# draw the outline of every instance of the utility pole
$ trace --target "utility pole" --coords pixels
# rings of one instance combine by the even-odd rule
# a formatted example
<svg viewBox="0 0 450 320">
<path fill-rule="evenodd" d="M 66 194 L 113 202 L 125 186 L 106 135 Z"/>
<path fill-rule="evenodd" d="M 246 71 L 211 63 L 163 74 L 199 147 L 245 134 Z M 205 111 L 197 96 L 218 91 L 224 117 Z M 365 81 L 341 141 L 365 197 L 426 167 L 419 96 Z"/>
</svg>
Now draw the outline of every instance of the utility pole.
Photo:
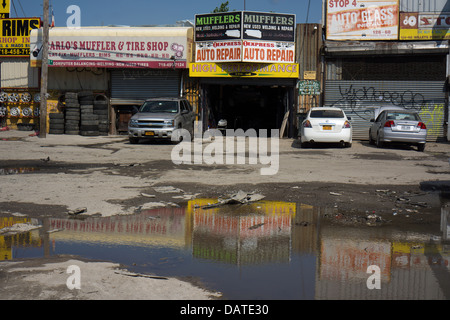
<svg viewBox="0 0 450 320">
<path fill-rule="evenodd" d="M 40 123 L 39 138 L 46 138 L 47 132 L 47 99 L 48 77 L 48 53 L 49 31 L 49 0 L 43 0 L 43 32 L 42 55 L 41 78 L 40 105 Z"/>
</svg>

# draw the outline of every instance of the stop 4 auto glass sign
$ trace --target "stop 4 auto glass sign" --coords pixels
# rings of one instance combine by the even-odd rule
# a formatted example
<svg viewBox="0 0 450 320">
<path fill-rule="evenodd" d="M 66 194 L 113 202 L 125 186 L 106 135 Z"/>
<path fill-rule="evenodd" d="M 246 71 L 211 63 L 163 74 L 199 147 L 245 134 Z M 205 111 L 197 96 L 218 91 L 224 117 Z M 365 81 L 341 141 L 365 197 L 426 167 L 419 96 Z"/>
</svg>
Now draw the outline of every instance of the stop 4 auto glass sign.
<svg viewBox="0 0 450 320">
<path fill-rule="evenodd" d="M 398 40 L 399 14 L 399 0 L 383 1 L 373 1 L 369 0 L 365 1 L 355 0 L 327 0 L 327 40 Z"/>
</svg>

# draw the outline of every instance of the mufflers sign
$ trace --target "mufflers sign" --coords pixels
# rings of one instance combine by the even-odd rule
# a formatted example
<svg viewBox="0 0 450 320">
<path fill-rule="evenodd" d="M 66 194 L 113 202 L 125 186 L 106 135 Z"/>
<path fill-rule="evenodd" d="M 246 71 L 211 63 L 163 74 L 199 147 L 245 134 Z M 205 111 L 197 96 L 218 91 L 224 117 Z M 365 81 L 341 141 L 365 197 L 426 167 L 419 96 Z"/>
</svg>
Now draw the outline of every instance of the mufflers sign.
<svg viewBox="0 0 450 320">
<path fill-rule="evenodd" d="M 195 15 L 195 42 L 204 41 L 237 40 L 257 40 L 295 42 L 295 15 L 291 14 L 265 13 L 257 12 L 246 12 L 219 13 Z"/>
<path fill-rule="evenodd" d="M 233 12 L 231 13 L 220 13 L 214 14 L 196 15 L 195 37 L 196 45 L 196 62 L 245 62 L 268 63 L 295 63 L 295 15 L 290 14 L 286 14 L 251 12 Z"/>
</svg>

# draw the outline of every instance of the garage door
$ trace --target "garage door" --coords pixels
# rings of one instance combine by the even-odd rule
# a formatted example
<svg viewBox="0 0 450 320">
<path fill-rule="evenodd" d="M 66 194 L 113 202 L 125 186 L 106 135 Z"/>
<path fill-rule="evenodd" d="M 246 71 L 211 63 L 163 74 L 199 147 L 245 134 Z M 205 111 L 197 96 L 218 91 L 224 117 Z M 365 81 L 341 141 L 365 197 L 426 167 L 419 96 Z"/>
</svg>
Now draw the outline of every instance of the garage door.
<svg viewBox="0 0 450 320">
<path fill-rule="evenodd" d="M 428 141 L 435 141 L 441 139 L 445 136 L 444 131 L 444 125 L 446 112 L 445 81 L 359 81 L 337 80 L 327 80 L 325 86 L 325 95 L 324 106 L 333 106 L 342 108 L 352 119 L 354 138 L 360 140 L 367 140 L 373 114 L 374 107 L 394 105 L 417 111 L 427 126 L 429 132 L 428 137 Z"/>
</svg>

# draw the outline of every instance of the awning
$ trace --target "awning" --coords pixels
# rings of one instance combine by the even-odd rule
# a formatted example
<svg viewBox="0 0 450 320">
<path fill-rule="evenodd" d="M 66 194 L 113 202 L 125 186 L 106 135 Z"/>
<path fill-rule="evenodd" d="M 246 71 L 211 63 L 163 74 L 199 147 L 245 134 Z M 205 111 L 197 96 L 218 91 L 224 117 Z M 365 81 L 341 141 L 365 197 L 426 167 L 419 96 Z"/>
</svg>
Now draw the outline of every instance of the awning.
<svg viewBox="0 0 450 320">
<path fill-rule="evenodd" d="M 189 27 L 85 27 L 81 28 L 52 28 L 49 32 L 49 67 L 69 67 L 76 68 L 80 67 L 103 68 L 153 68 L 157 69 L 174 68 L 186 68 L 191 61 L 193 37 L 193 28 Z M 33 67 L 39 66 L 42 59 L 42 29 L 32 30 L 30 38 L 31 44 L 31 51 L 30 60 Z M 38 53 L 36 58 L 32 52 Z"/>
</svg>

